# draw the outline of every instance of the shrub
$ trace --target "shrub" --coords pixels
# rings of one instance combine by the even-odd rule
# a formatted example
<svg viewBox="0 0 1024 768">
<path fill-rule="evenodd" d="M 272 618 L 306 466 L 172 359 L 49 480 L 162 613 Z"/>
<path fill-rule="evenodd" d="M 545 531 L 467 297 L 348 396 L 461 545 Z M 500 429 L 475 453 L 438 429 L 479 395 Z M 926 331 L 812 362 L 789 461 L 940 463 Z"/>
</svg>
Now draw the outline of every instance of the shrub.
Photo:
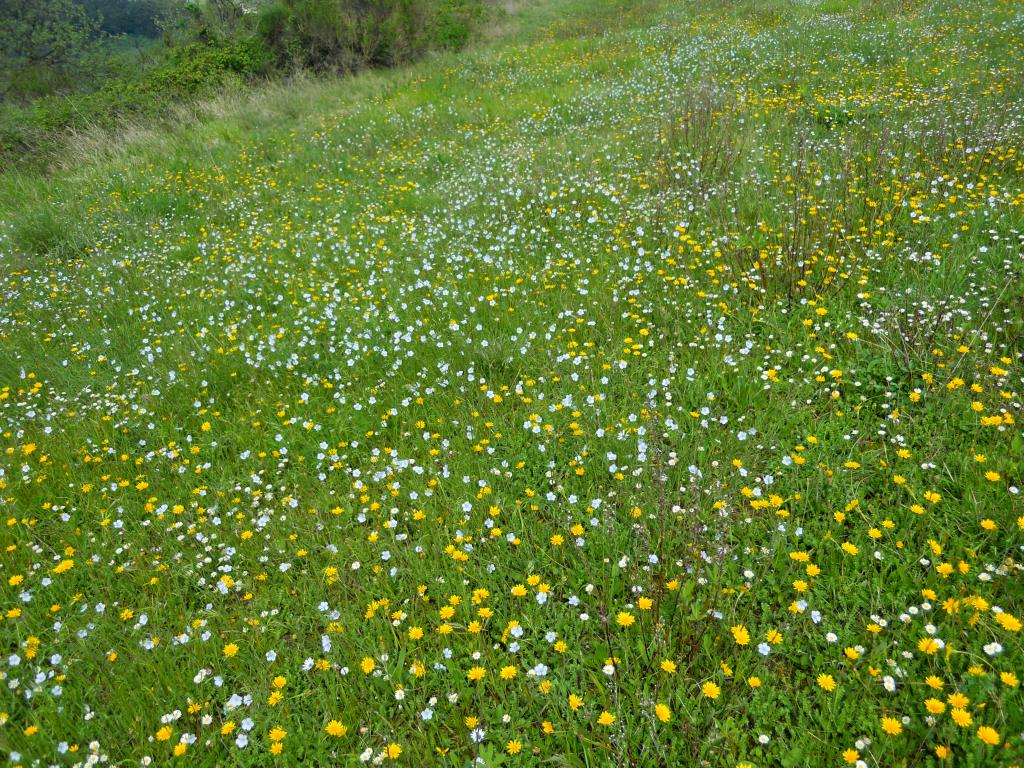
<svg viewBox="0 0 1024 768">
<path fill-rule="evenodd" d="M 466 0 L 445 0 L 439 4 L 435 18 L 432 34 L 435 45 L 440 48 L 451 50 L 459 50 L 467 44 L 473 31 L 481 22 L 485 14 L 485 7 L 480 2 L 466 2 Z"/>
<path fill-rule="evenodd" d="M 173 9 L 164 19 L 164 51 L 145 69 L 137 69 L 108 46 L 91 65 L 77 68 L 89 72 L 91 82 L 75 82 L 55 69 L 43 67 L 32 77 L 19 77 L 19 94 L 7 89 L 7 103 L 0 99 L 0 160 L 30 155 L 51 144 L 65 131 L 93 126 L 110 127 L 124 115 L 158 115 L 172 104 L 204 94 L 231 81 L 247 81 L 282 70 L 306 69 L 318 72 L 348 72 L 367 67 L 391 66 L 407 62 L 434 48 L 457 49 L 465 45 L 484 14 L 484 0 L 276 0 L 254 15 L 237 0 L 205 0 L 201 3 L 172 0 L 147 0 L 151 21 L 157 8 Z M 28 0 L 0 0 L 0 4 L 16 2 L 22 7 Z M 92 5 L 105 7 L 109 0 L 94 0 Z"/>
<path fill-rule="evenodd" d="M 411 60 L 431 48 L 460 48 L 467 42 L 473 24 L 482 16 L 483 6 L 479 0 L 282 0 L 263 10 L 258 25 L 259 33 L 280 66 L 302 67 L 318 71 L 344 72 L 364 67 L 391 66 Z"/>
<path fill-rule="evenodd" d="M 140 76 L 111 79 L 95 91 L 67 96 L 49 96 L 38 99 L 28 107 L 22 108 L 9 104 L 0 108 L 0 155 L 26 155 L 42 149 L 68 130 L 94 126 L 111 127 L 124 115 L 158 115 L 171 104 L 207 93 L 233 80 L 246 80 L 268 73 L 271 62 L 265 47 L 255 37 L 216 45 L 195 43 L 175 49 L 163 64 Z"/>
</svg>

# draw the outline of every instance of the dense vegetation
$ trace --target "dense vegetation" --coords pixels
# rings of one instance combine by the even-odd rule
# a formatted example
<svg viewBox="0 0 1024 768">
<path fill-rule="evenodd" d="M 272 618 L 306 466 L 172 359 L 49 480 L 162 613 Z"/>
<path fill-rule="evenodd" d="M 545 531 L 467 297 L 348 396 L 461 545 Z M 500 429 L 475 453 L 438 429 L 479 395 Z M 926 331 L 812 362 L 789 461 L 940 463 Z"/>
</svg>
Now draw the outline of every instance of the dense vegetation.
<svg viewBox="0 0 1024 768">
<path fill-rule="evenodd" d="M 452 766 L 973 767 L 1024 765 L 1024 154 L 1024 16 L 1016 0 L 523 0 L 478 45 L 344 78 L 304 77 L 196 100 L 194 119 L 80 136 L 64 145 L 59 173 L 24 166 L 0 175 L 0 755 L 13 766 Z M 260 50 L 282 55 L 317 28 L 299 3 L 278 6 Z"/>
<path fill-rule="evenodd" d="M 121 125 L 128 116 L 162 116 L 175 105 L 253 80 L 305 70 L 338 74 L 369 67 L 392 66 L 413 60 L 431 49 L 461 49 L 485 16 L 484 0 L 257 0 L 251 3 L 240 0 L 0 0 L 0 160 L 37 159 L 42 152 L 58 148 L 66 132 Z"/>
</svg>

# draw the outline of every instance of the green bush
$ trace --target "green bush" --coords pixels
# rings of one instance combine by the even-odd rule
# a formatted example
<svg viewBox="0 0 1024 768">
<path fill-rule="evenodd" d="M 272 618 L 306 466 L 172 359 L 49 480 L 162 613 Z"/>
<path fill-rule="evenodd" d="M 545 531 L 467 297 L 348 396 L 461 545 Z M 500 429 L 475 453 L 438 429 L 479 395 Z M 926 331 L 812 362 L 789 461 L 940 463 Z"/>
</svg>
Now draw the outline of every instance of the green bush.
<svg viewBox="0 0 1024 768">
<path fill-rule="evenodd" d="M 433 40 L 437 47 L 452 50 L 459 50 L 467 44 L 475 27 L 482 22 L 485 12 L 484 6 L 478 2 L 467 2 L 463 0 L 444 0 L 438 7 L 433 28 Z"/>
<path fill-rule="evenodd" d="M 365 67 L 391 66 L 411 60 L 432 48 L 461 48 L 468 41 L 472 27 L 484 14 L 481 0 L 281 0 L 263 11 L 257 26 L 260 35 L 280 66 L 304 68 L 319 71 L 345 72 Z"/>
<path fill-rule="evenodd" d="M 233 80 L 242 81 L 269 73 L 272 62 L 264 45 L 256 37 L 219 44 L 191 44 L 173 50 L 165 62 L 141 76 L 110 79 L 96 91 L 66 96 L 49 96 L 38 99 L 26 108 L 7 103 L 0 110 L 0 155 L 26 155 L 44 148 L 69 129 L 81 129 L 93 126 L 112 127 L 118 119 L 128 115 L 158 115 L 170 105 L 207 93 Z"/>
<path fill-rule="evenodd" d="M 151 0 L 152 4 L 177 10 L 166 17 L 163 49 L 146 68 L 138 68 L 139 60 L 119 51 L 110 41 L 89 66 L 79 67 L 91 80 L 76 82 L 54 70 L 42 67 L 30 77 L 18 76 L 19 90 L 0 87 L 0 161 L 32 155 L 56 143 L 62 132 L 94 126 L 111 127 L 126 115 L 159 115 L 172 104 L 200 96 L 233 81 L 245 82 L 280 71 L 308 70 L 327 73 L 349 72 L 363 68 L 393 66 L 413 59 L 432 49 L 459 49 L 465 45 L 484 15 L 484 0 L 280 0 L 263 5 L 259 15 L 245 12 L 238 0 L 206 0 L 202 3 Z"/>
</svg>

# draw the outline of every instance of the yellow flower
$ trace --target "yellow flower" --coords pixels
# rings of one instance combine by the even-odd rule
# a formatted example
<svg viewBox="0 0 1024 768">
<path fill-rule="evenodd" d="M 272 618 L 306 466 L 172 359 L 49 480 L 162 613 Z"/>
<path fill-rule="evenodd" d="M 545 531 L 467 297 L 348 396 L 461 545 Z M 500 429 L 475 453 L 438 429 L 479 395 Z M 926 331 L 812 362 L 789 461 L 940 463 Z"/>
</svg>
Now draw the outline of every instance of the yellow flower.
<svg viewBox="0 0 1024 768">
<path fill-rule="evenodd" d="M 851 748 L 847 748 L 842 754 L 843 760 L 849 764 L 855 764 L 860 756 L 859 752 L 855 749 Z"/>
<path fill-rule="evenodd" d="M 235 725 L 234 721 L 227 721 L 222 724 L 220 731 L 221 735 L 228 735 L 232 733 L 235 729 Z"/>
<path fill-rule="evenodd" d="M 719 697 L 721 690 L 719 686 L 711 680 L 703 684 L 701 688 L 703 695 L 707 698 L 712 699 L 716 699 Z"/>
<path fill-rule="evenodd" d="M 1020 631 L 1022 627 L 1022 622 L 1012 615 L 1004 612 L 996 615 L 995 619 L 997 623 L 1007 631 L 1016 633 Z"/>
<path fill-rule="evenodd" d="M 598 724 L 605 726 L 610 726 L 616 721 L 616 717 L 606 710 L 599 715 L 598 720 Z"/>
<path fill-rule="evenodd" d="M 750 641 L 750 636 L 749 632 L 744 625 L 741 624 L 731 627 L 731 632 L 737 645 L 744 646 L 748 645 Z"/>
<path fill-rule="evenodd" d="M 478 681 L 482 679 L 486 674 L 486 670 L 482 667 L 478 666 L 474 666 L 468 671 L 467 675 L 467 679 L 471 681 Z"/>
<path fill-rule="evenodd" d="M 584 701 L 581 697 L 575 694 L 570 694 L 568 698 L 568 704 L 571 710 L 575 712 L 576 711 L 583 706 Z"/>
<path fill-rule="evenodd" d="M 953 708 L 966 709 L 970 702 L 969 698 L 960 692 L 955 692 L 947 698 L 947 701 Z"/>
<path fill-rule="evenodd" d="M 817 676 L 817 684 L 826 691 L 830 692 L 834 691 L 836 687 L 836 683 L 832 675 L 823 673 Z"/>
<path fill-rule="evenodd" d="M 517 667 L 509 665 L 504 667 L 500 671 L 500 675 L 501 679 L 506 680 L 510 680 L 516 677 L 517 673 Z"/>
<path fill-rule="evenodd" d="M 159 741 L 166 741 L 170 739 L 172 733 L 172 729 L 169 726 L 165 725 L 158 730 L 156 734 L 156 739 Z"/>
<path fill-rule="evenodd" d="M 228 658 L 234 657 L 237 653 L 240 647 L 235 643 L 229 643 L 224 646 L 223 651 L 224 656 Z"/>
<path fill-rule="evenodd" d="M 996 746 L 1000 741 L 1000 735 L 995 729 L 989 726 L 982 726 L 977 729 L 977 737 L 986 744 Z"/>
<path fill-rule="evenodd" d="M 973 720 L 972 716 L 966 710 L 959 708 L 954 708 L 951 713 L 951 716 L 955 723 L 960 727 L 968 727 L 972 724 Z"/>
<path fill-rule="evenodd" d="M 929 698 L 924 701 L 927 711 L 931 714 L 940 714 L 945 711 L 946 705 L 940 700 L 933 698 Z"/>
<path fill-rule="evenodd" d="M 344 724 L 337 720 L 330 720 L 325 728 L 327 734 L 334 737 L 344 737 L 349 729 Z"/>
<path fill-rule="evenodd" d="M 269 739 L 273 742 L 283 741 L 286 736 L 287 736 L 287 732 L 283 728 L 279 726 L 274 726 L 270 731 L 268 735 Z"/>
<path fill-rule="evenodd" d="M 522 748 L 522 743 L 518 740 L 511 740 L 506 743 L 505 747 L 506 751 L 509 755 L 515 755 L 521 752 Z"/>
<path fill-rule="evenodd" d="M 361 669 L 364 674 L 370 674 L 375 668 L 375 663 L 373 659 L 369 657 L 364 657 L 360 664 Z"/>
<path fill-rule="evenodd" d="M 898 719 L 890 717 L 883 717 L 881 723 L 882 728 L 884 732 L 890 735 L 899 735 L 902 731 L 902 725 Z"/>
<path fill-rule="evenodd" d="M 661 662 L 660 667 L 663 671 L 669 674 L 674 674 L 677 670 L 677 666 L 675 662 L 671 660 L 666 659 Z"/>
<path fill-rule="evenodd" d="M 386 748 L 385 753 L 389 760 L 397 760 L 402 752 L 402 747 L 395 743 L 390 743 Z"/>
<path fill-rule="evenodd" d="M 758 688 L 763 684 L 760 678 L 756 676 L 752 676 L 747 678 L 747 684 L 752 688 Z"/>
<path fill-rule="evenodd" d="M 656 705 L 655 710 L 656 717 L 662 722 L 668 722 L 672 717 L 672 710 L 666 705 L 661 703 Z"/>
<path fill-rule="evenodd" d="M 622 627 L 628 627 L 635 623 L 635 617 L 631 614 L 627 612 L 619 612 L 616 618 L 617 624 Z"/>
</svg>

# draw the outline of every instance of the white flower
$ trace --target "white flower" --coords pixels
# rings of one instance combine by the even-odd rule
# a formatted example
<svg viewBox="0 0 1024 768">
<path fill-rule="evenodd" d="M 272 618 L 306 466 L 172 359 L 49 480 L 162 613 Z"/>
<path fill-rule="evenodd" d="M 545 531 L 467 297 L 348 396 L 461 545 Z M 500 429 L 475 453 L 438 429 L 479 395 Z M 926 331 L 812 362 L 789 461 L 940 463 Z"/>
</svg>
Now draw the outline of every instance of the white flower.
<svg viewBox="0 0 1024 768">
<path fill-rule="evenodd" d="M 1003 652 L 1003 647 L 1000 643 L 996 642 L 992 642 L 984 646 L 984 650 L 986 654 L 992 657 L 998 655 Z"/>
</svg>

